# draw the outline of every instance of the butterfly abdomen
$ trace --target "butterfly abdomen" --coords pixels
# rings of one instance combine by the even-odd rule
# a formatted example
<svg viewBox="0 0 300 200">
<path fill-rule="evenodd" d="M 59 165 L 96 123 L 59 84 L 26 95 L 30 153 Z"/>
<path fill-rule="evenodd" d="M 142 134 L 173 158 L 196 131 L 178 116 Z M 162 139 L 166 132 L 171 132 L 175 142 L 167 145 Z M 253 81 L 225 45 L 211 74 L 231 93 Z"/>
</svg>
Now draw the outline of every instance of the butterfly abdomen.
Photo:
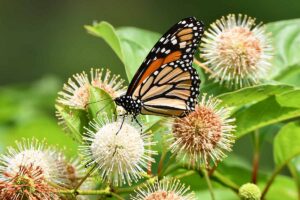
<svg viewBox="0 0 300 200">
<path fill-rule="evenodd" d="M 131 114 L 135 116 L 139 115 L 141 113 L 141 109 L 143 105 L 143 102 L 139 99 L 133 99 L 131 96 L 125 95 L 119 97 L 114 100 L 117 105 L 121 106 L 125 109 L 128 114 Z"/>
</svg>

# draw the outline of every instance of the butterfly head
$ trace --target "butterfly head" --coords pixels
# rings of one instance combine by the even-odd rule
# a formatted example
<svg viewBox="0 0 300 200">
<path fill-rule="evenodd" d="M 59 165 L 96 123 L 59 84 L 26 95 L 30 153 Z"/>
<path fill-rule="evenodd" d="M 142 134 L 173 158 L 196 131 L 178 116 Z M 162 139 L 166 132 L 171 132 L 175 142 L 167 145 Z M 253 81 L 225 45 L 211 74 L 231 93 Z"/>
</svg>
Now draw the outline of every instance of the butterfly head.
<svg viewBox="0 0 300 200">
<path fill-rule="evenodd" d="M 133 99 L 131 96 L 123 95 L 114 99 L 116 105 L 121 106 L 130 114 L 136 115 L 140 114 L 141 110 L 142 104 L 141 100 L 137 99 Z"/>
</svg>

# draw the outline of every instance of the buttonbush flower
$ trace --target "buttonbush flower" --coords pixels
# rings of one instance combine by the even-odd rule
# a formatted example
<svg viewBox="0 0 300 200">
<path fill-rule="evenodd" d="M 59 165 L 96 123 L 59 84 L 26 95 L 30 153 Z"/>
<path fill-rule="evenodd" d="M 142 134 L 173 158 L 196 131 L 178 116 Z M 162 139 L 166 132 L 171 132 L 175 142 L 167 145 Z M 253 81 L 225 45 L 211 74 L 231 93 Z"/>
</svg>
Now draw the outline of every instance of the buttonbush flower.
<svg viewBox="0 0 300 200">
<path fill-rule="evenodd" d="M 146 187 L 142 187 L 136 190 L 136 194 L 133 196 L 131 196 L 131 200 L 194 200 L 196 199 L 194 195 L 194 193 L 190 192 L 190 191 L 189 187 L 187 187 L 178 180 L 174 179 L 164 179 L 160 181 L 156 181 L 155 183 L 149 183 Z"/>
<path fill-rule="evenodd" d="M 212 70 L 212 77 L 229 87 L 233 87 L 237 88 L 257 84 L 266 74 L 270 66 L 270 61 L 272 57 L 272 51 L 271 40 L 264 27 L 261 23 L 256 26 L 254 19 L 245 15 L 240 14 L 237 16 L 233 14 L 229 14 L 227 17 L 223 17 L 212 24 L 209 29 L 205 32 L 200 48 L 201 52 L 201 57 L 205 60 L 205 64 Z"/>
<path fill-rule="evenodd" d="M 41 167 L 31 164 L 22 166 L 24 165 L 19 166 L 19 168 L 16 173 L 9 173 L 5 172 L 0 175 L 1 179 L 0 180 L 0 199 L 5 200 L 24 200 L 22 199 L 31 200 L 41 199 L 48 200 L 53 200 L 60 199 L 56 193 L 56 189 L 49 184 L 45 178 L 44 173 Z"/>
<path fill-rule="evenodd" d="M 79 74 L 75 74 L 72 78 L 69 78 L 68 83 L 64 84 L 62 91 L 58 93 L 58 97 L 57 102 L 63 105 L 70 106 L 68 107 L 79 109 L 85 109 L 87 104 L 89 103 L 89 89 L 91 86 L 102 89 L 110 95 L 113 99 L 117 97 L 125 91 L 125 87 L 123 86 L 124 80 L 120 79 L 120 75 L 111 75 L 111 73 L 107 68 L 106 70 L 102 69 L 90 69 L 90 77 L 84 72 Z"/>
<path fill-rule="evenodd" d="M 24 139 L 21 141 L 16 143 L 18 148 L 8 147 L 7 153 L 0 156 L 0 177 L 1 187 L 7 187 L 7 189 L 2 191 L 3 198 L 15 192 L 14 199 L 24 199 L 22 197 L 34 200 L 38 197 L 44 197 L 40 199 L 55 199 L 57 195 L 53 194 L 54 188 L 47 183 L 61 185 L 65 182 L 63 174 L 64 165 L 62 161 L 66 158 L 61 153 L 53 148 L 46 147 L 44 142 L 40 142 L 35 139 Z"/>
<path fill-rule="evenodd" d="M 156 153 L 150 149 L 153 144 L 151 136 L 147 134 L 141 133 L 140 128 L 126 120 L 122 126 L 122 120 L 111 120 L 103 116 L 100 122 L 92 122 L 91 125 L 93 129 L 88 129 L 84 139 L 86 145 L 82 147 L 83 154 L 90 166 L 91 165 L 96 165 L 103 180 L 117 186 L 127 183 L 130 184 L 134 181 L 135 182 L 141 178 L 141 174 L 145 173 L 145 169 L 149 162 L 154 162 L 154 159 L 150 156 Z"/>
<path fill-rule="evenodd" d="M 193 112 L 182 118 L 175 119 L 173 126 L 173 132 L 171 140 L 172 143 L 170 148 L 172 152 L 177 154 L 177 158 L 186 162 L 193 167 L 201 167 L 203 164 L 208 165 L 210 160 L 214 162 L 222 160 L 227 155 L 222 151 L 231 151 L 231 147 L 234 142 L 232 132 L 235 127 L 232 123 L 235 119 L 230 118 L 230 109 L 218 106 L 221 102 L 212 96 L 208 97 L 205 93 Z"/>
</svg>

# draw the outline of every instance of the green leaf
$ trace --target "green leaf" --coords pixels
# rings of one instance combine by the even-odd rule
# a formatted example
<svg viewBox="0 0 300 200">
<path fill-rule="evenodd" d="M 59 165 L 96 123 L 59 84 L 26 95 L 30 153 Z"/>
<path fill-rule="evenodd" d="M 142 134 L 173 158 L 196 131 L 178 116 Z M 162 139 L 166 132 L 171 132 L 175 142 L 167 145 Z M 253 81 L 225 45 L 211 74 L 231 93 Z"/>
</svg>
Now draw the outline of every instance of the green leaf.
<svg viewBox="0 0 300 200">
<path fill-rule="evenodd" d="M 294 179 L 296 184 L 297 184 L 298 194 L 300 194 L 300 156 L 297 156 L 291 160 L 288 165 L 288 167 L 290 171 L 290 172 Z"/>
<path fill-rule="evenodd" d="M 282 105 L 290 107 L 299 108 L 300 108 L 300 90 L 298 89 L 299 90 L 295 90 L 288 92 L 285 93 L 277 96 L 276 98 L 279 104 Z"/>
<path fill-rule="evenodd" d="M 281 21 L 270 23 L 266 25 L 267 31 L 272 33 L 273 42 L 275 54 L 272 64 L 272 68 L 270 76 L 275 80 L 290 84 L 294 84 L 299 85 L 299 81 L 295 78 L 296 77 L 300 78 L 300 59 L 299 55 L 300 49 L 300 19 L 289 20 Z"/>
<path fill-rule="evenodd" d="M 82 135 L 84 132 L 84 127 L 87 126 L 88 122 L 88 119 L 86 111 L 77 109 L 72 109 L 65 106 L 59 105 L 57 105 L 55 106 L 58 113 L 59 118 L 61 118 L 61 122 L 65 129 L 65 132 L 75 139 L 77 142 L 81 142 L 82 140 Z"/>
<path fill-rule="evenodd" d="M 276 136 L 274 142 L 274 159 L 277 166 L 283 165 L 290 161 L 291 159 L 300 154 L 300 123 L 298 122 L 291 122 L 286 125 L 282 127 L 282 128 Z"/>
<path fill-rule="evenodd" d="M 280 94 L 293 90 L 293 86 L 283 85 L 256 85 L 258 86 L 254 86 L 245 88 L 231 92 L 225 93 L 218 96 L 218 98 L 222 100 L 222 105 L 233 106 L 242 106 L 249 103 L 258 102 L 267 98 L 270 96 Z"/>
<path fill-rule="evenodd" d="M 92 26 L 85 26 L 88 32 L 98 37 L 103 38 L 114 51 L 118 56 L 123 63 L 124 64 L 128 79 L 131 80 L 138 68 L 149 52 L 155 43 L 159 38 L 160 34 L 145 30 L 132 27 L 125 27 L 116 29 L 115 30 L 113 26 L 106 22 L 101 22 Z"/>
<path fill-rule="evenodd" d="M 90 87 L 89 103 L 87 107 L 90 118 L 90 120 L 93 119 L 97 119 L 95 118 L 100 117 L 105 113 L 108 118 L 111 119 L 114 115 L 115 109 L 115 104 L 111 96 L 101 89 L 100 88 Z"/>
<path fill-rule="evenodd" d="M 122 62 L 123 60 L 123 55 L 119 39 L 113 26 L 111 25 L 107 22 L 104 21 L 97 24 L 95 24 L 91 26 L 87 25 L 85 27 L 88 32 L 93 35 L 99 37 L 103 38 L 115 52 Z"/>
<path fill-rule="evenodd" d="M 285 104 L 279 104 L 276 100 L 276 96 L 271 96 L 271 97 L 252 105 L 237 112 L 233 115 L 236 119 L 237 128 L 236 131 L 236 137 L 240 137 L 255 130 L 263 127 L 269 125 L 285 120 L 293 118 L 300 116 L 300 109 L 298 108 L 286 107 Z"/>
</svg>

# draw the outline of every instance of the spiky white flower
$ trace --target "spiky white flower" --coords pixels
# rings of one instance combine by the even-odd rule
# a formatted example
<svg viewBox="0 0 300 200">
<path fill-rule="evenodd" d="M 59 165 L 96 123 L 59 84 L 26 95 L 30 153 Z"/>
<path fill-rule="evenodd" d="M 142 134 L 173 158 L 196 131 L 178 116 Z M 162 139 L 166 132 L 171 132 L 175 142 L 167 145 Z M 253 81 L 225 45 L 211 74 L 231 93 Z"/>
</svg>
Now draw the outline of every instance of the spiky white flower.
<svg viewBox="0 0 300 200">
<path fill-rule="evenodd" d="M 144 187 L 139 188 L 136 190 L 136 194 L 129 199 L 133 200 L 194 200 L 196 199 L 194 193 L 189 191 L 191 190 L 187 187 L 178 180 L 174 179 L 164 179 L 160 181 L 155 181 L 154 183 L 150 183 Z"/>
<path fill-rule="evenodd" d="M 90 77 L 84 72 L 79 74 L 75 74 L 72 78 L 69 78 L 68 83 L 64 84 L 63 90 L 58 93 L 58 97 L 57 102 L 63 105 L 78 109 L 85 109 L 89 101 L 89 90 L 91 86 L 102 89 L 110 95 L 113 99 L 125 92 L 124 81 L 119 75 L 111 75 L 111 73 L 107 68 L 105 72 L 103 68 L 101 69 L 90 69 Z"/>
<path fill-rule="evenodd" d="M 61 161 L 65 159 L 62 153 L 50 147 L 46 147 L 45 142 L 41 142 L 36 139 L 24 139 L 16 143 L 18 148 L 8 147 L 7 153 L 0 156 L 0 174 L 6 173 L 11 174 L 16 174 L 19 172 L 20 166 L 32 166 L 35 168 L 39 168 L 43 171 L 43 175 L 46 180 L 59 184 L 64 181 L 60 179 L 63 177 L 62 170 L 64 167 Z"/>
<path fill-rule="evenodd" d="M 201 167 L 209 165 L 210 159 L 214 162 L 222 160 L 227 155 L 222 151 L 231 151 L 231 147 L 234 141 L 234 137 L 232 133 L 236 127 L 232 123 L 236 120 L 230 117 L 230 109 L 228 108 L 220 107 L 220 101 L 211 96 L 207 98 L 206 94 L 203 94 L 202 99 L 196 107 L 195 110 L 184 117 L 175 119 L 173 126 L 173 131 L 171 140 L 172 144 L 170 148 L 173 153 L 177 154 L 177 158 L 183 161 L 193 167 Z"/>
<path fill-rule="evenodd" d="M 0 156 L 0 185 L 9 189 L 2 191 L 1 195 L 8 196 L 12 192 L 16 192 L 12 199 L 19 200 L 17 199 L 23 200 L 23 197 L 32 200 L 34 200 L 38 197 L 48 200 L 58 198 L 58 196 L 54 194 L 54 188 L 48 183 L 53 183 L 61 186 L 65 181 L 63 175 L 64 163 L 65 157 L 58 151 L 53 148 L 45 146 L 45 142 L 40 142 L 36 139 L 24 139 L 21 141 L 16 143 L 18 148 L 8 147 L 7 152 Z"/>
<path fill-rule="evenodd" d="M 113 99 L 120 96 L 121 95 L 125 92 L 126 87 L 124 87 L 124 80 L 120 78 L 120 75 L 114 75 L 116 74 L 111 75 L 111 71 L 107 69 L 106 70 L 105 72 L 103 68 L 99 69 L 94 69 L 96 70 L 91 69 L 91 82 L 92 86 L 102 89 L 108 93 Z"/>
<path fill-rule="evenodd" d="M 81 148 L 89 165 L 97 165 L 98 170 L 103 180 L 117 186 L 127 183 L 130 184 L 139 180 L 150 162 L 154 162 L 154 159 L 150 156 L 157 153 L 149 149 L 155 144 L 151 141 L 151 137 L 149 134 L 141 133 L 140 129 L 128 121 L 126 119 L 124 123 L 120 120 L 111 120 L 107 117 L 102 117 L 102 120 L 98 120 L 101 122 L 93 122 L 89 125 L 95 130 L 88 129 L 86 135 L 84 138 L 86 145 Z"/>
<path fill-rule="evenodd" d="M 205 33 L 200 48 L 201 56 L 205 61 L 205 63 L 212 71 L 211 77 L 220 82 L 220 84 L 224 83 L 226 86 L 231 87 L 238 88 L 251 85 L 256 84 L 265 76 L 269 69 L 273 49 L 271 45 L 270 35 L 266 33 L 265 27 L 261 23 L 256 26 L 254 19 L 245 15 L 244 16 L 240 14 L 237 16 L 233 14 L 229 14 L 227 17 L 223 17 L 210 25 L 210 28 Z"/>
</svg>

